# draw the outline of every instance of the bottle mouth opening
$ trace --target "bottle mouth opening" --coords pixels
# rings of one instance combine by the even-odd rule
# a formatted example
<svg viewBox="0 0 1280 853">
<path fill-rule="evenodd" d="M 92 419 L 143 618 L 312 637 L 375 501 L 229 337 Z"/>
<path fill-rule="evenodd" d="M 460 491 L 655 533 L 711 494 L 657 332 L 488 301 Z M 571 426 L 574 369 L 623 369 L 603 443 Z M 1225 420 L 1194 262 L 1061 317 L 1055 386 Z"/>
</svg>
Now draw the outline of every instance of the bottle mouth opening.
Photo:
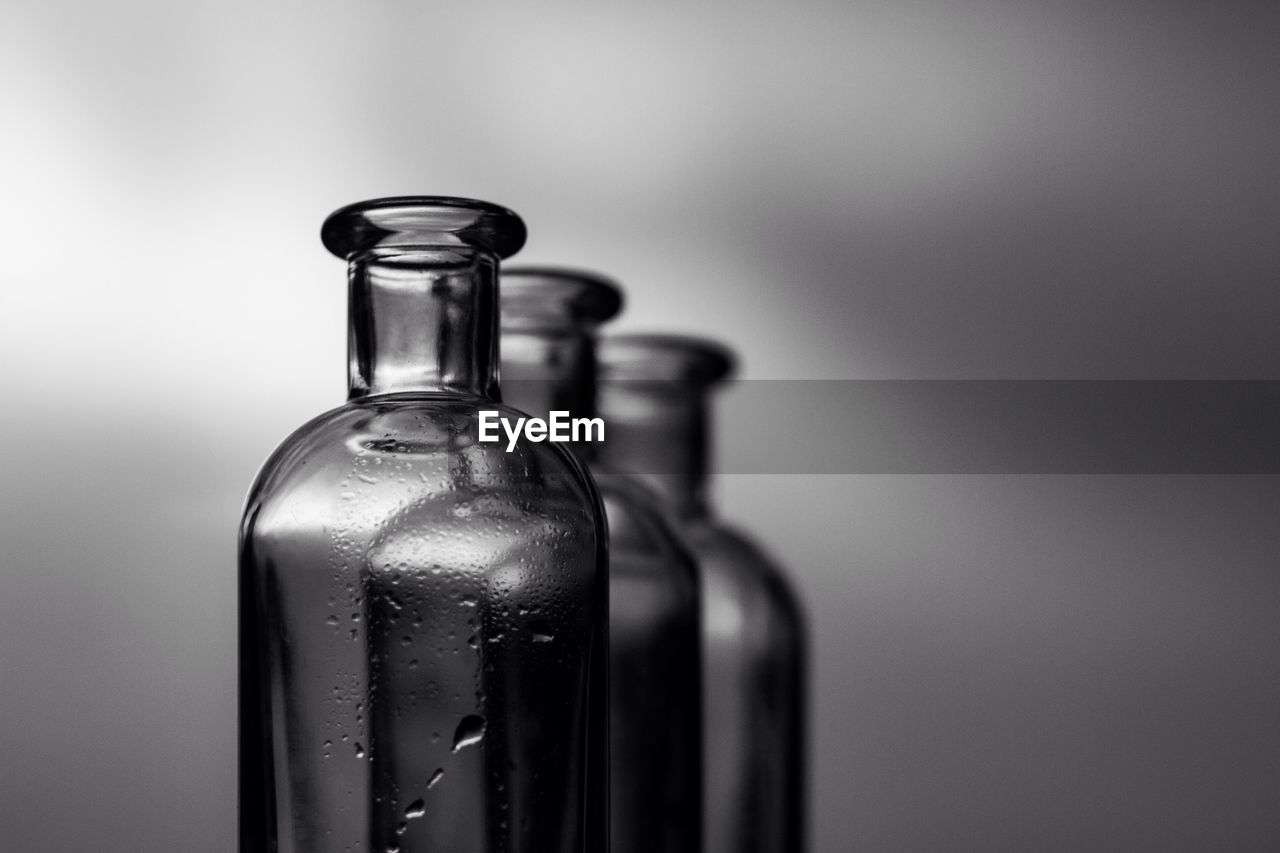
<svg viewBox="0 0 1280 853">
<path fill-rule="evenodd" d="M 500 307 L 503 328 L 517 329 L 546 327 L 553 328 L 579 322 L 600 323 L 615 317 L 623 306 L 623 296 L 620 287 L 610 279 L 600 274 L 571 268 L 549 267 L 518 267 L 502 270 L 500 274 Z"/>
<path fill-rule="evenodd" d="M 666 381 L 709 385 L 728 379 L 736 369 L 736 359 L 728 347 L 710 339 L 690 336 L 663 334 L 628 334 L 605 337 L 598 345 L 598 364 L 601 378 L 607 381 L 661 382 Z"/>
<path fill-rule="evenodd" d="M 332 254 L 344 259 L 377 248 L 432 248 L 469 247 L 505 258 L 515 254 L 525 243 L 527 232 L 522 219 L 513 211 L 492 203 L 464 198 L 441 196 L 402 196 L 362 201 L 341 208 L 326 218 L 321 230 L 321 241 Z"/>
</svg>

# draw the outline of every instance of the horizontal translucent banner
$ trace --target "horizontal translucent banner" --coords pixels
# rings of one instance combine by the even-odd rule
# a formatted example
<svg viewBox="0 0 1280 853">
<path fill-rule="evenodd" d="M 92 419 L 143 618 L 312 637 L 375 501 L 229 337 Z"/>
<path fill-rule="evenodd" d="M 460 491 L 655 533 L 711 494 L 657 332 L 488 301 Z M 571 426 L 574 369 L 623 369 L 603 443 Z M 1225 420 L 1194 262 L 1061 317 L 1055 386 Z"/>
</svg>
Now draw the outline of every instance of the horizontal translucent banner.
<svg viewBox="0 0 1280 853">
<path fill-rule="evenodd" d="M 739 381 L 712 393 L 713 471 L 734 474 L 1280 474 L 1280 381 L 776 381 Z"/>
</svg>

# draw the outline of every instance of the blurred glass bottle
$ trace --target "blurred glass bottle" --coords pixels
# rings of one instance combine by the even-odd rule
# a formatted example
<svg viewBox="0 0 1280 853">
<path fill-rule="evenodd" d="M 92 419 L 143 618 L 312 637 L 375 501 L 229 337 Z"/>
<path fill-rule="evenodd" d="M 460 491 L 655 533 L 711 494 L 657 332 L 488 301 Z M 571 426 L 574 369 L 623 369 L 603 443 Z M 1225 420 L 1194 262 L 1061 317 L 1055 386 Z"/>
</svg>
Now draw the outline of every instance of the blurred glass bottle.
<svg viewBox="0 0 1280 853">
<path fill-rule="evenodd" d="M 606 338 L 600 345 L 599 409 L 609 428 L 601 459 L 614 469 L 636 476 L 659 492 L 697 556 L 702 586 L 703 621 L 706 853 L 798 853 L 806 845 L 806 725 L 807 635 L 801 608 L 785 577 L 754 543 L 713 516 L 706 492 L 711 434 L 708 393 L 733 369 L 728 350 L 707 340 L 672 336 L 631 335 Z"/>
<path fill-rule="evenodd" d="M 509 454 L 503 445 L 477 442 L 478 410 L 499 409 L 497 381 L 498 261 L 520 249 L 526 234 L 520 218 L 504 208 L 463 199 L 410 196 L 343 207 L 326 220 L 321 235 L 328 250 L 349 261 L 349 402 L 299 428 L 268 460 L 250 492 L 241 528 L 240 574 L 241 672 L 241 851 L 303 853 L 484 851 L 488 853 L 594 853 L 607 848 L 606 685 L 607 546 L 603 512 L 589 477 L 572 455 L 556 445 L 522 442 Z"/>
<path fill-rule="evenodd" d="M 701 686 L 698 585 L 694 559 L 663 516 L 654 495 L 630 478 L 615 476 L 593 464 L 597 445 L 587 441 L 574 444 L 574 452 L 592 465 L 606 508 L 610 531 L 609 699 L 611 850 L 615 853 L 694 853 L 701 850 L 702 797 Z M 600 276 L 571 270 L 522 268 L 503 270 L 501 291 L 503 384 L 506 399 L 515 407 L 545 420 L 551 411 L 564 411 L 576 418 L 595 418 L 596 332 L 598 325 L 614 316 L 622 306 L 619 288 Z"/>
</svg>

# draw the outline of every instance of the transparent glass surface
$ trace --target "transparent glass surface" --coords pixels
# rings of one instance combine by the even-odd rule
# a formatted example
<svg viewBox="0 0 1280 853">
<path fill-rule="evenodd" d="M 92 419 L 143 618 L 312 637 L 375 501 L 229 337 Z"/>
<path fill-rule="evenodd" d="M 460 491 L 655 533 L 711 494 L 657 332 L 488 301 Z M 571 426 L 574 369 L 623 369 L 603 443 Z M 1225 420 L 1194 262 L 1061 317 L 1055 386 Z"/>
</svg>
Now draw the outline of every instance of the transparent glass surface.
<svg viewBox="0 0 1280 853">
<path fill-rule="evenodd" d="M 702 793 L 701 670 L 699 591 L 694 559 L 660 509 L 657 496 L 629 478 L 611 474 L 592 464 L 610 526 L 610 627 L 609 631 L 610 817 L 613 853 L 695 853 L 701 849 Z M 542 418 L 552 410 L 566 410 L 576 417 L 595 416 L 595 331 L 598 324 L 614 316 L 622 302 L 614 284 L 594 274 L 555 268 L 503 270 L 502 319 L 503 383 L 509 403 Z M 594 444 L 580 443 L 573 448 L 582 459 L 594 457 Z"/>
<path fill-rule="evenodd" d="M 432 218 L 433 199 L 400 200 L 393 222 L 359 210 L 339 234 L 351 241 L 352 326 L 351 401 L 298 429 L 267 462 L 250 494 L 241 529 L 241 850 L 298 853 L 579 853 L 607 849 L 606 690 L 607 555 L 602 507 L 584 467 L 558 445 L 521 443 L 513 450 L 478 442 L 478 409 L 506 409 L 495 401 L 496 238 L 509 234 L 489 207 L 450 209 Z M 450 246 L 438 229 L 455 226 L 475 246 Z"/>
<path fill-rule="evenodd" d="M 718 853 L 778 853 L 804 850 L 805 756 L 804 708 L 806 653 L 802 612 L 786 578 L 752 541 L 727 526 L 707 519 L 689 518 L 682 528 L 696 554 L 703 584 L 703 617 L 706 742 L 706 849 Z"/>
<path fill-rule="evenodd" d="M 610 625 L 609 629 L 610 815 L 613 853 L 645 853 L 656 850 L 686 853 L 701 850 L 702 791 L 701 670 L 699 595 L 694 560 L 642 488 L 620 476 L 596 472 L 610 527 Z"/>
<path fill-rule="evenodd" d="M 611 469 L 636 477 L 659 494 L 668 513 L 697 558 L 702 595 L 705 767 L 705 848 L 708 853 L 796 853 L 806 846 L 806 712 L 807 646 L 804 615 L 785 575 L 753 542 L 713 516 L 706 489 L 711 437 L 708 394 L 732 367 L 726 349 L 699 339 L 665 336 L 622 336 L 604 340 L 601 349 L 599 408 L 610 428 L 601 456 Z"/>
</svg>

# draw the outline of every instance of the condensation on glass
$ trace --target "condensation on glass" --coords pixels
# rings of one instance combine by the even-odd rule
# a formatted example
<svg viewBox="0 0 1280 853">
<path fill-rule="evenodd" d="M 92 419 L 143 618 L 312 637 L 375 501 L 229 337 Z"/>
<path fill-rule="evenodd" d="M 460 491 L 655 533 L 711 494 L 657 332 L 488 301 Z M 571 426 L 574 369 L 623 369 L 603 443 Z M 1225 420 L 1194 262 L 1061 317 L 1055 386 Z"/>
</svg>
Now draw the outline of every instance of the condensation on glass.
<svg viewBox="0 0 1280 853">
<path fill-rule="evenodd" d="M 559 445 L 522 443 L 513 451 L 477 441 L 477 411 L 500 408 L 497 382 L 498 262 L 522 246 L 525 226 L 510 210 L 462 199 L 417 197 L 369 201 L 339 210 L 325 222 L 321 239 L 349 265 L 349 401 L 298 429 L 269 459 L 252 488 L 242 522 L 240 559 L 241 853 L 442 853 L 594 853 L 607 848 L 606 685 L 607 552 L 602 506 L 585 469 Z"/>
<path fill-rule="evenodd" d="M 706 801 L 705 840 L 707 853 L 796 853 L 806 846 L 806 722 L 807 636 L 801 607 L 784 575 L 756 544 L 715 517 L 706 494 L 711 437 L 709 394 L 732 370 L 732 357 L 724 347 L 695 337 L 631 335 L 604 339 L 600 351 L 599 408 L 609 427 L 601 458 L 612 468 L 637 477 L 659 493 L 697 557 L 702 585 Z"/>
<path fill-rule="evenodd" d="M 698 585 L 694 559 L 662 514 L 656 496 L 630 478 L 614 475 L 595 463 L 595 443 L 574 444 L 575 452 L 591 465 L 605 503 L 610 531 L 610 806 L 612 853 L 696 853 L 701 850 L 702 786 L 700 624 Z M 596 329 L 616 314 L 621 306 L 620 290 L 608 280 L 595 274 L 556 268 L 519 268 L 502 271 L 502 371 L 507 400 L 517 408 L 544 419 L 553 410 L 567 411 L 574 417 L 595 417 Z"/>
</svg>

